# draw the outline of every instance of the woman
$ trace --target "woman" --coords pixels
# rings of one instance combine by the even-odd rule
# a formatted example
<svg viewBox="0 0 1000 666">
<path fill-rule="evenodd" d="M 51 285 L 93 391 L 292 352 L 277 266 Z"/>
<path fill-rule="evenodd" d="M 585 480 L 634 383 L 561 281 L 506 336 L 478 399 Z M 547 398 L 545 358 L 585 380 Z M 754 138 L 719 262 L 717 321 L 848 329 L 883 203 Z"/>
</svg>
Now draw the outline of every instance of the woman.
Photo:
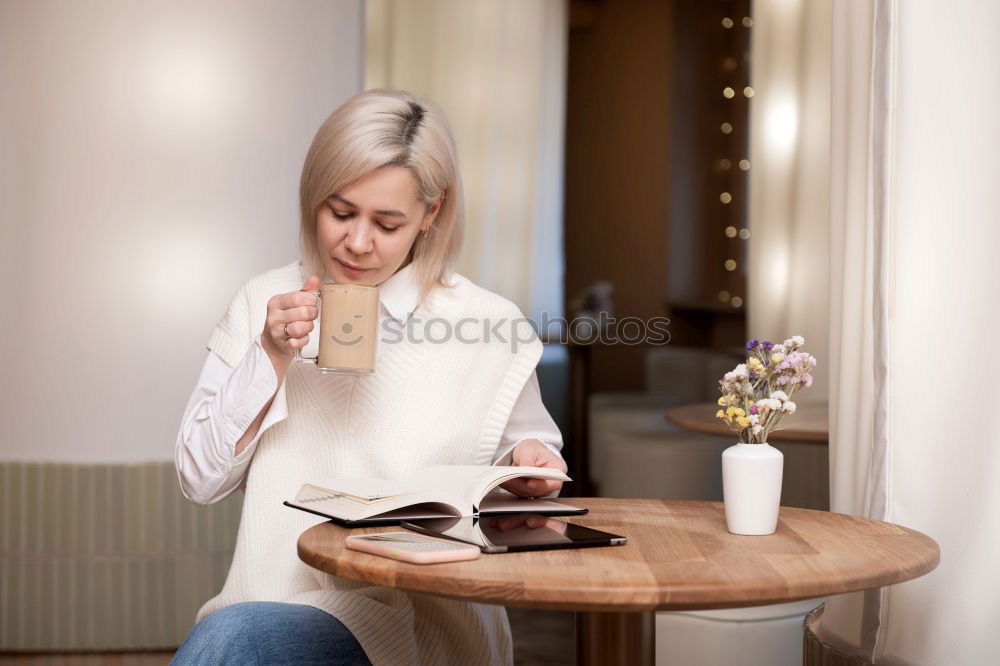
<svg viewBox="0 0 1000 666">
<path fill-rule="evenodd" d="M 305 482 L 345 476 L 406 477 L 432 464 L 511 464 L 567 468 L 559 454 L 562 437 L 541 402 L 535 369 L 542 348 L 536 337 L 514 329 L 523 320 L 515 305 L 452 272 L 463 230 L 462 191 L 451 133 L 444 115 L 434 106 L 401 91 L 373 90 L 359 94 L 337 109 L 319 129 L 305 160 L 300 187 L 301 261 L 258 276 L 243 285 L 208 342 L 210 353 L 183 420 L 176 448 L 176 463 L 182 492 L 195 503 L 212 504 L 242 486 L 246 494 L 234 558 L 223 591 L 200 610 L 197 624 L 174 658 L 179 663 L 511 663 L 510 631 L 503 609 L 356 583 L 315 570 L 298 560 L 295 543 L 302 531 L 322 520 L 281 506 Z M 381 330 L 397 327 L 391 343 L 379 343 L 375 374 L 362 377 L 324 375 L 308 364 L 291 363 L 296 353 L 310 343 L 318 315 L 313 290 L 323 281 L 380 286 Z M 521 496 L 540 496 L 559 491 L 560 482 L 521 479 L 504 487 Z M 434 322 L 465 334 L 448 338 L 420 334 L 421 326 Z"/>
</svg>

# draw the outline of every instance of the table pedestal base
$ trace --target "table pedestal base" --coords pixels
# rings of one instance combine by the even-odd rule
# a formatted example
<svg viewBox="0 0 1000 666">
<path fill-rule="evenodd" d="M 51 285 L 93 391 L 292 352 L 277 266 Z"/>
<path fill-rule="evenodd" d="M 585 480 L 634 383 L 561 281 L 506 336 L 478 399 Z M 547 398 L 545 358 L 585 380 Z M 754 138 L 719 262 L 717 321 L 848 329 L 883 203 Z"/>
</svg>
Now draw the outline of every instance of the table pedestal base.
<svg viewBox="0 0 1000 666">
<path fill-rule="evenodd" d="M 609 664 L 627 664 L 631 666 L 653 666 L 655 659 L 655 614 L 651 612 L 576 612 L 576 625 L 577 665 L 582 666 L 603 666 Z"/>
</svg>

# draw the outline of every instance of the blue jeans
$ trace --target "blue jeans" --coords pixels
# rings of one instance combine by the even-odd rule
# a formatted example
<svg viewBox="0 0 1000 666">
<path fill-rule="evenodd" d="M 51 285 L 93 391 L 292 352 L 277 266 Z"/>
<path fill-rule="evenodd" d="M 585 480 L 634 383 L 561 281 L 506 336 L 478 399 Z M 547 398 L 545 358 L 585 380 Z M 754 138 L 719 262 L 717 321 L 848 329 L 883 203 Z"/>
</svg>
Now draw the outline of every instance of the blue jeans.
<svg viewBox="0 0 1000 666">
<path fill-rule="evenodd" d="M 278 664 L 336 664 L 370 666 L 370 662 L 360 645 L 347 628 L 336 618 L 323 611 L 307 605 L 273 602 L 246 602 L 227 606 L 207 617 L 195 626 L 173 657 L 171 664 L 221 665 Z"/>
</svg>

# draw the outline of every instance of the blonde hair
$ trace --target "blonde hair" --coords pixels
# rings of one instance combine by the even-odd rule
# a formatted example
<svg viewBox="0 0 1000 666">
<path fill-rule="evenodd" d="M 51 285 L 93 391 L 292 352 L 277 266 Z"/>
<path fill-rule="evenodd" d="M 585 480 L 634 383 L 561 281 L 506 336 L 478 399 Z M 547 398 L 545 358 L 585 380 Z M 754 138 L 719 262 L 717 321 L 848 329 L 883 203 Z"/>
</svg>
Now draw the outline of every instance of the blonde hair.
<svg viewBox="0 0 1000 666">
<path fill-rule="evenodd" d="M 300 242 L 305 275 L 323 275 L 323 264 L 317 244 L 317 216 L 321 206 L 331 196 L 358 179 L 376 169 L 389 166 L 402 166 L 411 170 L 417 183 L 417 195 L 428 211 L 443 196 L 441 207 L 427 234 L 419 233 L 411 249 L 410 257 L 416 268 L 422 300 L 436 286 L 446 286 L 445 278 L 452 269 L 461 247 L 464 226 L 463 195 L 454 142 L 449 124 L 443 112 L 433 104 L 402 90 L 372 89 L 355 95 L 332 113 L 317 131 L 304 162 L 300 183 Z"/>
</svg>

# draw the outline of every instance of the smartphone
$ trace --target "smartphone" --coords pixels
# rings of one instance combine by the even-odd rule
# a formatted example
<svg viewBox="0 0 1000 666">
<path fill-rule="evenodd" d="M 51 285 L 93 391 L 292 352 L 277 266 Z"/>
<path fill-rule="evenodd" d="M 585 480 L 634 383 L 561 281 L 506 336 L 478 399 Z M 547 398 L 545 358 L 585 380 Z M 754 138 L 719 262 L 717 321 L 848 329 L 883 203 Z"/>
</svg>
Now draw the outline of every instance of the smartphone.
<svg viewBox="0 0 1000 666">
<path fill-rule="evenodd" d="M 401 523 L 403 527 L 425 535 L 438 536 L 473 545 L 487 553 L 500 553 L 535 550 L 625 545 L 627 537 L 573 524 L 544 515 L 524 513 L 498 516 L 447 518 L 423 520 L 406 520 Z"/>
<path fill-rule="evenodd" d="M 477 559 L 481 552 L 478 547 L 449 540 L 408 532 L 390 532 L 376 534 L 348 536 L 345 540 L 346 547 L 355 550 L 415 564 L 427 564 Z"/>
</svg>

